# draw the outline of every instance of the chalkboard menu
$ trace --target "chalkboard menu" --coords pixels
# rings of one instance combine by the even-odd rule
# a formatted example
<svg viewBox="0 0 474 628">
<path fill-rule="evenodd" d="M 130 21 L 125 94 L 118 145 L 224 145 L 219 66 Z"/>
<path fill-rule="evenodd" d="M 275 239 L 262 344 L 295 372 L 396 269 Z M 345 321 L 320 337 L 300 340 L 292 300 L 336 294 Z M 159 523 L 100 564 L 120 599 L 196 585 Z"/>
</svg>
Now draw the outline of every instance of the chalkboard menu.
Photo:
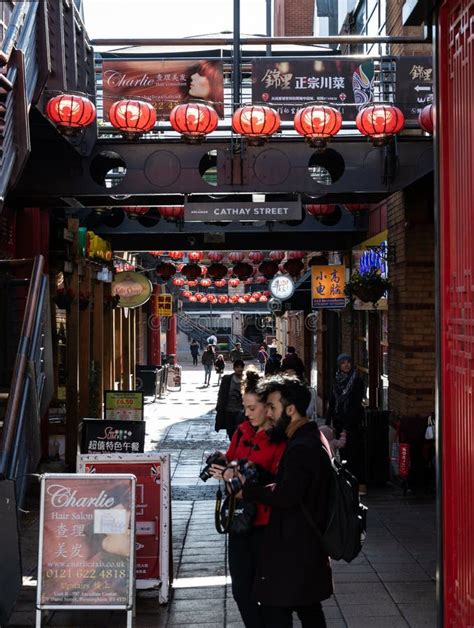
<svg viewBox="0 0 474 628">
<path fill-rule="evenodd" d="M 114 420 L 90 419 L 87 418 L 82 421 L 81 453 L 142 453 L 144 449 L 145 434 L 146 422 L 141 420 L 137 421 L 124 420 L 126 421 Z"/>
<path fill-rule="evenodd" d="M 44 474 L 41 479 L 41 501 L 37 601 L 37 609 L 48 609 L 66 606 L 71 609 L 90 608 L 113 608 L 131 610 L 133 603 L 133 590 L 135 570 L 135 489 L 136 479 L 133 475 L 125 474 L 104 475 L 100 474 Z"/>
</svg>

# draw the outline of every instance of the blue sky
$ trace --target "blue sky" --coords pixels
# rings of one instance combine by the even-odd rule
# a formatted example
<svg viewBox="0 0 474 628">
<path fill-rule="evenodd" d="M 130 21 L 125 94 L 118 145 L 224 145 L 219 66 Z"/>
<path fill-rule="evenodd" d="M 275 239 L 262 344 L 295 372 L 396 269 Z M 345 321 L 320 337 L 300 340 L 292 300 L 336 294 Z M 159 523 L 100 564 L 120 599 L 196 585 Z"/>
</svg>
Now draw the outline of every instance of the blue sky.
<svg viewBox="0 0 474 628">
<path fill-rule="evenodd" d="M 85 23 L 90 38 L 119 37 L 129 38 L 138 37 L 185 37 L 233 30 L 233 0 L 83 0 Z M 265 34 L 265 23 L 266 0 L 240 0 L 241 10 L 241 34 Z"/>
</svg>

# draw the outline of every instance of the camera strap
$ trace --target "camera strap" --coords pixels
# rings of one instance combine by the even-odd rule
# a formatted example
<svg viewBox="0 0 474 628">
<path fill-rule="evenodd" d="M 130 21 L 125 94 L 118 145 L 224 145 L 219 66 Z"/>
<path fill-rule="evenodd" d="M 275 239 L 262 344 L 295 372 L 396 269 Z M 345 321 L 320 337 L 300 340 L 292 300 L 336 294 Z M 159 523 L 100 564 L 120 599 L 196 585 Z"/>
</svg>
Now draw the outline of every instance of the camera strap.
<svg viewBox="0 0 474 628">
<path fill-rule="evenodd" d="M 227 507 L 222 509 L 222 491 L 220 485 L 216 492 L 215 515 L 215 525 L 216 531 L 220 534 L 224 534 L 230 531 L 235 509 L 235 496 L 230 494 L 227 498 Z"/>
</svg>

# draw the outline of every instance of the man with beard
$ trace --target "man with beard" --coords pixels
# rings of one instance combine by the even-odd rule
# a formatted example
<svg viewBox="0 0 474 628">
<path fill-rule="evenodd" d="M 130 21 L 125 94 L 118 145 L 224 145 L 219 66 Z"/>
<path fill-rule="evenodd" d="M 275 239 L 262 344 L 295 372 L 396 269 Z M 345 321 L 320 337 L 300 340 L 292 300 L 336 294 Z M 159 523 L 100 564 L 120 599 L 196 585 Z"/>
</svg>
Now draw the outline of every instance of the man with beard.
<svg viewBox="0 0 474 628">
<path fill-rule="evenodd" d="M 331 471 L 329 456 L 321 441 L 318 426 L 309 420 L 305 413 L 311 398 L 309 388 L 296 377 L 278 376 L 261 381 L 257 387 L 259 395 L 266 399 L 268 415 L 275 425 L 275 432 L 285 433 L 288 438 L 288 446 L 280 461 L 275 483 L 265 486 L 246 486 L 244 477 L 239 474 L 243 487 L 243 499 L 271 506 L 271 514 L 262 544 L 254 587 L 255 598 L 261 605 L 266 628 L 291 628 L 293 611 L 297 613 L 304 628 L 324 628 L 326 625 L 321 601 L 332 596 L 332 578 L 329 560 L 311 523 L 303 511 L 302 504 L 310 512 L 315 523 L 323 530 L 326 523 Z"/>
</svg>

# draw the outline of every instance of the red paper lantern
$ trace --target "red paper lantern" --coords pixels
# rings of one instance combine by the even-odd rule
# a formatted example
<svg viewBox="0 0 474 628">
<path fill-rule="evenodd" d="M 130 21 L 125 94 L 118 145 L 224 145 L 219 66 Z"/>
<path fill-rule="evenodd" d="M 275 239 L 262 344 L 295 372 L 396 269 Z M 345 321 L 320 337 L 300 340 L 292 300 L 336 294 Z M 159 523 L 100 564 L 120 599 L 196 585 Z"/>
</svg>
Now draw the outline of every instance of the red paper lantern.
<svg viewBox="0 0 474 628">
<path fill-rule="evenodd" d="M 292 276 L 298 276 L 304 268 L 304 265 L 301 259 L 290 259 L 283 265 L 286 272 Z"/>
<path fill-rule="evenodd" d="M 267 280 L 274 277 L 278 270 L 278 265 L 276 261 L 264 261 L 259 265 L 258 270 Z M 284 252 L 283 255 L 284 258 Z"/>
<path fill-rule="evenodd" d="M 336 208 L 336 204 L 305 204 L 304 207 L 305 211 L 310 215 L 315 216 L 324 216 L 332 214 Z"/>
<path fill-rule="evenodd" d="M 420 126 L 426 133 L 433 134 L 434 130 L 434 107 L 431 103 L 423 108 L 419 114 L 418 120 Z"/>
<path fill-rule="evenodd" d="M 257 144 L 261 144 L 269 137 L 279 129 L 281 123 L 279 113 L 274 109 L 267 106 L 245 106 L 236 110 L 232 117 L 232 127 L 235 133 L 245 136 L 249 141 L 249 143 Z"/>
<path fill-rule="evenodd" d="M 386 143 L 392 135 L 396 134 L 404 128 L 404 115 L 400 109 L 392 105 L 375 105 L 375 104 L 363 108 L 357 115 L 356 120 L 356 125 L 358 129 L 362 134 L 370 137 L 375 145 L 382 145 Z"/>
<path fill-rule="evenodd" d="M 214 108 L 208 105 L 201 103 L 186 103 L 175 106 L 170 114 L 170 122 L 173 129 L 182 135 L 183 139 L 191 143 L 198 143 L 205 139 L 206 135 L 214 131 L 218 124 L 218 115 Z"/>
<path fill-rule="evenodd" d="M 96 108 L 92 101 L 84 96 L 73 95 L 69 94 L 64 94 L 53 97 L 49 100 L 46 107 L 46 114 L 50 120 L 56 124 L 62 133 L 71 135 L 78 132 L 83 128 L 91 124 L 96 118 Z"/>
<path fill-rule="evenodd" d="M 191 297 L 192 293 L 188 290 L 184 290 L 182 293 L 182 296 L 185 298 L 189 299 Z"/>
<path fill-rule="evenodd" d="M 207 270 L 209 276 L 216 280 L 220 280 L 224 278 L 227 274 L 228 269 L 225 265 L 218 263 L 212 263 Z M 225 281 L 224 284 L 225 286 Z"/>
<path fill-rule="evenodd" d="M 259 276 L 256 276 L 254 281 L 255 281 L 256 284 L 263 284 L 267 283 L 267 279 L 262 275 L 257 275 Z"/>
<path fill-rule="evenodd" d="M 226 280 L 225 279 L 215 280 L 214 285 L 218 288 L 224 288 L 227 284 Z"/>
<path fill-rule="evenodd" d="M 294 259 L 298 260 L 302 259 L 306 257 L 306 252 L 302 251 L 291 251 L 289 252 L 288 253 L 288 259 Z"/>
<path fill-rule="evenodd" d="M 241 304 L 245 304 L 246 302 L 245 298 L 241 297 L 238 297 L 237 302 Z"/>
<path fill-rule="evenodd" d="M 153 128 L 156 122 L 156 110 L 149 102 L 129 99 L 124 99 L 113 103 L 110 108 L 108 114 L 111 123 L 115 128 L 119 129 L 124 138 L 132 140 L 136 140 L 141 134 L 148 132 Z"/>
<path fill-rule="evenodd" d="M 130 216 L 136 216 L 145 215 L 149 212 L 150 208 L 148 207 L 133 206 L 131 207 L 122 207 L 122 210 Z"/>
<path fill-rule="evenodd" d="M 306 139 L 310 145 L 319 148 L 323 148 L 329 139 L 338 133 L 342 125 L 342 117 L 340 112 L 335 108 L 323 105 L 316 105 L 306 107 L 297 111 L 294 118 L 294 124 L 296 131 Z"/>
<path fill-rule="evenodd" d="M 249 263 L 239 262 L 233 266 L 233 274 L 237 276 L 239 279 L 244 280 L 249 278 L 253 273 L 253 268 Z"/>
<path fill-rule="evenodd" d="M 201 264 L 200 263 L 201 272 L 202 276 L 203 276 L 207 275 L 208 271 L 208 268 L 205 266 Z"/>
<path fill-rule="evenodd" d="M 203 256 L 203 252 L 201 251 L 189 251 L 188 253 L 188 257 L 189 261 L 194 262 L 200 262 Z"/>
<path fill-rule="evenodd" d="M 230 298 L 226 295 L 219 295 L 218 300 L 219 303 L 222 304 L 227 304 L 229 299 Z"/>
<path fill-rule="evenodd" d="M 197 297 L 195 295 L 192 295 L 189 297 L 189 301 L 192 302 L 197 302 Z"/>
<path fill-rule="evenodd" d="M 203 300 L 204 296 L 204 294 L 199 292 L 195 294 L 196 299 L 199 303 L 200 302 Z"/>
<path fill-rule="evenodd" d="M 187 282 L 189 287 L 196 287 L 198 285 L 198 281 L 196 280 L 188 280 L 188 282 Z"/>
<path fill-rule="evenodd" d="M 244 283 L 246 284 L 244 285 L 252 285 L 253 283 L 253 278 L 250 278 L 246 279 Z"/>
<path fill-rule="evenodd" d="M 175 260 L 179 260 L 183 258 L 184 254 L 182 251 L 169 251 L 168 254 L 171 259 Z"/>
<path fill-rule="evenodd" d="M 208 258 L 213 262 L 219 262 L 223 260 L 225 255 L 223 252 L 219 251 L 209 251 L 208 254 Z"/>
<path fill-rule="evenodd" d="M 248 255 L 249 260 L 254 263 L 258 264 L 262 262 L 264 258 L 264 254 L 262 252 L 258 251 L 251 251 Z"/>
<path fill-rule="evenodd" d="M 233 287 L 237 287 L 240 283 L 240 280 L 236 278 L 230 278 L 228 282 L 229 286 Z"/>
<path fill-rule="evenodd" d="M 210 303 L 215 304 L 219 301 L 218 300 L 216 295 L 208 295 L 207 298 L 209 302 Z"/>
<path fill-rule="evenodd" d="M 160 215 L 167 219 L 174 220 L 182 219 L 184 215 L 184 206 L 158 206 L 157 209 Z"/>
<path fill-rule="evenodd" d="M 164 252 L 162 251 L 149 251 L 149 254 L 153 256 L 158 257 L 162 256 Z"/>
<path fill-rule="evenodd" d="M 228 258 L 232 263 L 236 263 L 241 262 L 243 261 L 245 257 L 245 253 L 241 251 L 235 251 L 228 253 Z"/>
<path fill-rule="evenodd" d="M 285 252 L 283 251 L 272 251 L 269 253 L 269 257 L 272 261 L 279 262 L 283 260 L 285 256 Z"/>
<path fill-rule="evenodd" d="M 209 287 L 213 284 L 212 283 L 211 279 L 205 278 L 204 278 L 199 281 L 200 285 L 204 287 Z"/>
<path fill-rule="evenodd" d="M 201 269 L 199 265 L 198 264 L 190 263 L 192 264 L 187 264 L 183 267 L 181 271 L 184 276 L 189 280 L 194 280 L 201 276 Z"/>
<path fill-rule="evenodd" d="M 167 262 L 162 262 L 157 265 L 155 269 L 155 273 L 163 280 L 167 280 L 171 278 L 176 272 L 176 268 L 174 264 Z"/>
<path fill-rule="evenodd" d="M 185 280 L 182 278 L 176 277 L 178 278 L 173 278 L 172 282 L 174 286 L 180 287 L 184 285 L 185 284 Z"/>
<path fill-rule="evenodd" d="M 207 303 L 209 299 L 208 298 L 208 297 L 204 295 L 200 302 L 203 304 Z"/>
<path fill-rule="evenodd" d="M 238 295 L 232 295 L 230 296 L 229 297 L 229 301 L 234 304 L 238 302 L 239 299 Z"/>
<path fill-rule="evenodd" d="M 266 295 L 262 295 L 262 297 L 261 295 L 258 301 L 263 303 L 268 301 L 268 297 Z"/>
<path fill-rule="evenodd" d="M 259 299 L 261 295 L 261 293 L 257 291 L 253 293 L 252 292 L 252 296 L 256 299 Z"/>
</svg>

